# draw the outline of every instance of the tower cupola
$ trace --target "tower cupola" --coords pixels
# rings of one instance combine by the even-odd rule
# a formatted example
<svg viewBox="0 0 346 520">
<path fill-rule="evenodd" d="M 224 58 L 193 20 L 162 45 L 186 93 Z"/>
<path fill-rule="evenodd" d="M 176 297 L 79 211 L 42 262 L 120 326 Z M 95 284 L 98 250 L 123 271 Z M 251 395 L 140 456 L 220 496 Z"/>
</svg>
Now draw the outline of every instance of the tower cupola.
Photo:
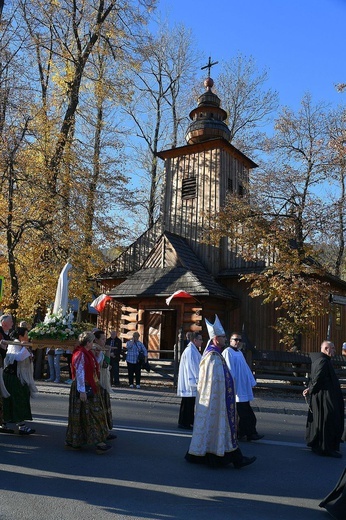
<svg viewBox="0 0 346 520">
<path fill-rule="evenodd" d="M 212 90 L 214 83 L 213 79 L 209 77 L 204 81 L 204 85 L 207 91 L 198 98 L 198 106 L 190 112 L 189 116 L 192 121 L 189 126 L 186 133 L 185 138 L 188 144 L 193 144 L 217 138 L 223 138 L 230 142 L 230 130 L 224 121 L 227 119 L 227 112 L 220 107 L 220 99 Z"/>
</svg>

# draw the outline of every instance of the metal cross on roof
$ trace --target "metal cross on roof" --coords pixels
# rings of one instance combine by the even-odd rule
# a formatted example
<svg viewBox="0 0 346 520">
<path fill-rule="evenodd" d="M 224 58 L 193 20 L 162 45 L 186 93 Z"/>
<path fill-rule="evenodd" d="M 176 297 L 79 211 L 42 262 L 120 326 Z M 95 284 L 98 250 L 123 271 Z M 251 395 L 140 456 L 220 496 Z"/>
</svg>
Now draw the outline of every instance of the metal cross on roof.
<svg viewBox="0 0 346 520">
<path fill-rule="evenodd" d="M 211 61 L 211 57 L 210 56 L 208 62 L 206 66 L 201 67 L 201 70 L 208 69 L 208 77 L 210 77 L 210 71 L 211 67 L 219 63 L 217 62 L 219 61 L 216 61 L 212 63 Z"/>
</svg>

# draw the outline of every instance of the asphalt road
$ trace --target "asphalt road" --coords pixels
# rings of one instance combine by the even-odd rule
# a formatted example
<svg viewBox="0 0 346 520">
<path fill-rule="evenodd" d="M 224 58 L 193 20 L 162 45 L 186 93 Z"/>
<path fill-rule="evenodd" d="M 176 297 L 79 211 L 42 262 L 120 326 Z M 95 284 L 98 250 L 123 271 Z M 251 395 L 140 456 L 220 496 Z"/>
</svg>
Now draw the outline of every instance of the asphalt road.
<svg viewBox="0 0 346 520">
<path fill-rule="evenodd" d="M 91 451 L 73 452 L 63 450 L 68 403 L 67 395 L 41 395 L 31 403 L 35 419 L 32 424 L 38 433 L 29 437 L 10 435 L 0 435 L 0 468 L 1 472 L 0 509 L 0 520 L 121 520 L 149 519 L 168 520 L 219 520 L 227 518 L 241 520 L 296 520 L 329 519 L 329 515 L 318 507 L 318 503 L 334 486 L 344 467 L 343 460 L 317 457 L 306 448 L 304 442 L 304 416 L 273 413 L 258 413 L 258 430 L 266 435 L 264 439 L 255 443 L 240 443 L 244 455 L 257 455 L 257 461 L 251 466 L 238 470 L 231 467 L 217 470 L 188 464 L 183 457 L 189 445 L 190 434 L 176 428 L 178 409 L 177 403 L 148 402 L 125 400 L 112 400 L 115 426 L 118 437 L 113 443 L 113 450 L 100 456 Z"/>
</svg>

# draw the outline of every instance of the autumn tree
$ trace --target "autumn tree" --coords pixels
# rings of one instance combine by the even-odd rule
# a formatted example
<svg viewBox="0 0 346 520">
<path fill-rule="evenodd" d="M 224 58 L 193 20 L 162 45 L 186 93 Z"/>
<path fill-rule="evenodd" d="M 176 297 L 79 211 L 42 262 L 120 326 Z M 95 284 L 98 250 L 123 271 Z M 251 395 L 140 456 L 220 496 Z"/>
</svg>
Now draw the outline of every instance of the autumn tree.
<svg viewBox="0 0 346 520">
<path fill-rule="evenodd" d="M 268 79 L 268 72 L 257 67 L 253 57 L 247 57 L 239 54 L 233 58 L 221 64 L 221 72 L 217 76 L 215 83 L 216 91 L 222 102 L 222 106 L 228 114 L 227 123 L 231 133 L 230 140 L 236 147 L 245 153 L 253 154 L 263 136 L 261 129 L 267 124 L 272 122 L 278 108 L 278 93 L 265 86 Z"/>
<path fill-rule="evenodd" d="M 328 202 L 328 218 L 325 223 L 323 230 L 326 246 L 323 257 L 331 272 L 337 276 L 345 278 L 346 274 L 345 248 L 346 228 L 345 212 L 346 202 L 346 161 L 345 157 L 346 131 L 346 113 L 345 109 L 341 107 L 332 111 L 328 119 L 328 146 L 326 153 L 330 166 L 328 179 L 329 181 L 325 191 Z"/>
<path fill-rule="evenodd" d="M 288 345 L 299 342 L 300 335 L 313 332 L 316 318 L 326 312 L 328 285 L 325 281 L 326 271 L 318 260 L 322 229 L 329 215 L 328 204 L 318 192 L 326 179 L 330 166 L 330 160 L 325 156 L 328 145 L 328 108 L 322 104 L 314 104 L 310 96 L 306 94 L 297 113 L 287 108 L 283 109 L 276 122 L 274 137 L 265 141 L 269 159 L 253 172 L 245 197 L 231 193 L 225 206 L 212 221 L 212 236 L 217 239 L 223 236 L 229 237 L 233 248 L 246 260 L 265 266 L 260 273 L 244 274 L 243 279 L 250 283 L 252 297 L 262 297 L 264 303 L 273 303 L 279 315 L 275 328 L 281 335 L 281 341 Z"/>
<path fill-rule="evenodd" d="M 25 162 L 26 154 L 24 149 L 27 144 L 29 123 L 27 119 L 19 121 L 19 126 L 12 121 L 10 125 L 5 117 L 0 161 L 1 175 L 0 202 L 0 222 L 3 247 L 7 259 L 8 275 L 6 279 L 9 289 L 5 303 L 15 315 L 19 305 L 19 259 L 21 242 L 27 239 L 30 231 L 35 230 L 36 237 L 44 233 L 51 221 L 46 212 L 41 208 L 32 204 L 40 190 L 38 179 L 33 177 L 27 169 Z M 8 116 L 8 106 L 6 111 Z"/>
<path fill-rule="evenodd" d="M 192 72 L 195 67 L 196 59 L 190 34 L 182 25 L 169 30 L 165 25 L 159 29 L 157 36 L 151 36 L 148 42 L 141 50 L 142 63 L 140 68 L 132 72 L 133 77 L 134 93 L 133 99 L 125 108 L 127 114 L 133 120 L 133 133 L 139 138 L 132 144 L 135 151 L 135 164 L 143 176 L 141 195 L 135 200 L 147 214 L 147 226 L 151 227 L 157 218 L 160 208 L 163 170 L 158 161 L 157 152 L 167 147 L 175 147 L 180 137 L 181 125 L 181 114 L 186 114 L 187 108 L 185 102 L 192 85 Z"/>
<path fill-rule="evenodd" d="M 16 10 L 11 7 L 7 10 L 2 11 L 1 29 L 0 64 L 0 173 L 1 177 L 0 190 L 0 244 L 2 253 L 6 259 L 6 270 L 2 273 L 5 277 L 5 289 L 3 306 L 8 308 L 15 315 L 19 306 L 20 296 L 20 245 L 32 231 L 38 234 L 43 233 L 51 219 L 44 211 L 43 207 L 36 206 L 31 203 L 39 196 L 41 188 L 40 179 L 31 173 L 31 159 L 29 148 L 32 138 L 30 127 L 32 116 L 27 107 L 31 105 L 31 95 L 26 83 L 25 69 L 21 60 L 21 48 L 25 43 L 25 39 L 15 21 Z"/>
<path fill-rule="evenodd" d="M 11 130 L 22 129 L 23 133 L 17 132 L 16 160 L 11 174 L 16 175 L 14 186 L 20 186 L 21 190 L 14 190 L 17 226 L 25 223 L 24 217 L 40 219 L 40 226 L 24 227 L 22 232 L 16 235 L 16 263 L 21 262 L 19 295 L 13 291 L 14 299 L 26 311 L 37 302 L 47 303 L 53 299 L 57 277 L 68 256 L 72 258 L 73 264 L 77 266 L 71 285 L 71 292 L 75 297 L 84 292 L 87 278 L 102 262 L 102 244 L 119 234 L 109 231 L 120 227 L 112 212 L 119 199 L 126 199 L 120 191 L 126 179 L 120 169 L 116 150 L 121 151 L 120 134 L 111 142 L 115 152 L 106 157 L 105 150 L 110 150 L 110 141 L 105 145 L 105 130 L 110 123 L 105 119 L 111 116 L 100 96 L 95 96 L 99 88 L 91 84 L 98 81 L 97 56 L 103 53 L 107 58 L 108 77 L 116 70 L 136 65 L 136 51 L 142 37 L 142 26 L 148 11 L 155 5 L 152 1 L 128 2 L 96 1 L 80 4 L 66 2 L 42 4 L 38 1 L 23 1 L 18 2 L 13 25 L 23 37 L 17 59 L 24 72 L 22 76 L 22 98 L 9 100 L 18 110 Z M 5 215 L 13 220 L 6 193 L 1 202 Z M 116 105 L 119 101 L 113 88 L 113 97 L 108 93 L 107 102 Z M 98 108 L 94 117 L 85 111 L 88 104 Z M 92 128 L 101 130 L 90 142 Z M 2 172 L 7 173 L 5 157 L 3 153 Z M 3 249 L 8 248 L 3 235 L 1 239 Z M 95 196 L 90 213 L 91 193 Z M 108 189 L 108 202 L 105 194 Z"/>
<path fill-rule="evenodd" d="M 126 167 L 124 160 L 124 132 L 116 123 L 116 105 L 128 94 L 120 72 L 114 75 L 114 68 L 109 68 L 108 58 L 101 45 L 98 53 L 93 57 L 95 61 L 94 76 L 89 78 L 89 87 L 82 97 L 79 112 L 83 114 L 84 122 L 83 134 L 79 135 L 78 149 L 79 165 L 74 168 L 74 185 L 66 195 L 70 198 L 69 207 L 77 207 L 77 211 L 72 210 L 73 224 L 83 232 L 77 240 L 79 249 L 83 254 L 76 259 L 77 266 L 86 274 L 84 284 L 80 284 L 79 296 L 81 301 L 86 303 L 90 297 L 90 275 L 105 267 L 106 256 L 101 252 L 113 245 L 123 242 L 132 232 L 122 216 L 123 211 L 130 207 L 133 196 L 127 186 L 127 178 L 124 172 Z M 84 293 L 80 292 L 84 285 Z"/>
<path fill-rule="evenodd" d="M 120 46 L 124 49 L 130 45 L 133 52 L 133 30 L 145 22 L 144 12 L 139 9 L 141 3 L 147 9 L 152 8 L 155 2 L 147 0 L 142 2 L 128 2 L 120 3 L 115 0 L 95 0 L 91 2 L 80 4 L 63 1 L 58 4 L 50 2 L 49 9 L 42 7 L 40 2 L 29 2 L 21 1 L 24 16 L 37 49 L 41 51 L 38 61 L 39 69 L 48 72 L 51 68 L 50 62 L 54 58 L 55 87 L 60 89 L 61 102 L 56 138 L 47 166 L 51 174 L 50 187 L 52 193 L 56 192 L 60 165 L 63 159 L 65 149 L 68 144 L 70 135 L 74 130 L 76 114 L 78 108 L 81 89 L 88 68 L 91 64 L 91 58 L 101 39 L 106 42 L 110 53 Z M 58 66 L 62 65 L 62 73 L 58 73 Z M 47 84 L 46 77 L 41 83 Z"/>
</svg>

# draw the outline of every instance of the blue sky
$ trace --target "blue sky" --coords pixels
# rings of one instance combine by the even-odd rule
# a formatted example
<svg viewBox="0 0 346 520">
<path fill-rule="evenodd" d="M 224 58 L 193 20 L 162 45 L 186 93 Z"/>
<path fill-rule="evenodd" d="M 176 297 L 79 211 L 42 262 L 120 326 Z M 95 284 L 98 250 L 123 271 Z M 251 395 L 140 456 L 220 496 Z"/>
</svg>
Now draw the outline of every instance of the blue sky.
<svg viewBox="0 0 346 520">
<path fill-rule="evenodd" d="M 228 60 L 240 53 L 254 58 L 259 70 L 267 69 L 269 77 L 267 86 L 279 92 L 280 105 L 287 105 L 297 110 L 304 93 L 311 92 L 314 102 L 323 101 L 337 105 L 346 103 L 346 92 L 342 94 L 336 92 L 334 85 L 346 81 L 346 0 L 160 0 L 159 9 L 172 23 L 181 22 L 192 30 L 198 48 L 205 57 L 205 64 L 210 56 L 217 61 Z M 215 67 L 214 78 L 220 70 L 221 63 Z M 201 70 L 201 80 L 205 76 Z"/>
</svg>

